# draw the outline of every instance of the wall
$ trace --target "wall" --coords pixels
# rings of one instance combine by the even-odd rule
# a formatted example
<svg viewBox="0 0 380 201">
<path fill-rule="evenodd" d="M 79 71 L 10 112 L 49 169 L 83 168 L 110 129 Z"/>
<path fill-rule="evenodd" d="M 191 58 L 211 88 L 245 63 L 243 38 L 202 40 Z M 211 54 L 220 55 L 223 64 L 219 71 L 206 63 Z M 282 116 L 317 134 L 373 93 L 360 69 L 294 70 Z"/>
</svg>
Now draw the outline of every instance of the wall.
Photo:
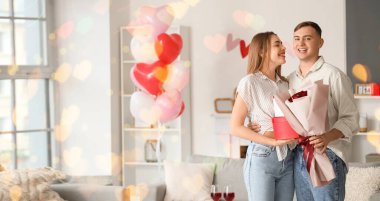
<svg viewBox="0 0 380 201">
<path fill-rule="evenodd" d="M 99 1 L 95 2 L 91 0 L 78 1 L 72 0 L 58 0 L 53 3 L 55 3 L 55 24 L 57 31 L 56 39 L 58 52 L 58 57 L 57 64 L 58 70 L 56 75 L 59 104 L 57 109 L 58 113 L 58 127 L 56 127 L 57 138 L 61 143 L 62 165 L 62 169 L 70 175 L 111 175 L 111 101 L 110 96 L 111 92 L 110 71 L 111 58 L 110 53 L 110 28 L 108 4 L 106 1 Z M 104 3 L 101 5 L 96 5 L 100 3 Z"/>
<path fill-rule="evenodd" d="M 225 45 L 218 51 L 218 44 L 223 43 L 228 33 L 232 33 L 234 38 L 240 38 L 248 42 L 256 32 L 271 30 L 277 33 L 285 44 L 291 44 L 293 29 L 296 24 L 305 20 L 316 21 L 322 27 L 325 44 L 321 52 L 327 61 L 345 71 L 345 2 L 341 0 L 332 1 L 328 0 L 315 1 L 309 0 L 301 0 L 287 1 L 273 0 L 263 1 L 257 0 L 245 1 L 241 0 L 235 1 L 201 0 L 199 1 L 186 1 L 195 3 L 195 6 L 188 6 L 187 12 L 182 19 L 177 19 L 173 24 L 189 26 L 191 31 L 191 61 L 192 65 L 191 74 L 192 106 L 193 152 L 197 154 L 224 156 L 228 154 L 228 150 L 224 149 L 225 137 L 215 135 L 214 119 L 212 115 L 214 111 L 214 99 L 219 97 L 232 97 L 234 89 L 241 77 L 245 76 L 246 59 L 242 59 L 238 47 L 228 52 Z M 234 21 L 234 13 L 241 14 L 243 11 L 262 18 L 265 22 L 262 27 L 252 26 L 244 27 Z M 142 5 L 158 6 L 175 2 L 178 8 L 186 9 L 185 1 L 165 1 L 140 0 L 138 1 L 130 1 L 131 13 L 133 13 Z M 283 67 L 283 71 L 286 76 L 297 67 L 297 62 L 290 52 L 287 56 L 287 63 Z M 205 46 L 204 40 L 217 40 L 217 34 L 221 35 L 222 40 L 214 44 L 215 52 Z M 255 22 L 259 24 L 262 20 L 257 17 Z"/>
</svg>

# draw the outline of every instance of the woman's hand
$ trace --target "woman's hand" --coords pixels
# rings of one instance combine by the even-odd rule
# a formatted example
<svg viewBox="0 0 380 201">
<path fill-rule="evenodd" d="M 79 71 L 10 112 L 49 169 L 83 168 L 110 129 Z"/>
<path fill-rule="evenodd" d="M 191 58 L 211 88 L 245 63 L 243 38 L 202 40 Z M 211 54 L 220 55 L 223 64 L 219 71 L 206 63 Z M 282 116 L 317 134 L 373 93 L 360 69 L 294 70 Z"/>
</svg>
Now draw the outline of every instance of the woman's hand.
<svg viewBox="0 0 380 201">
<path fill-rule="evenodd" d="M 275 140 L 274 138 L 273 143 L 272 147 L 273 146 L 280 146 L 284 145 L 291 144 L 297 141 L 297 139 L 293 139 L 281 140 Z"/>
<path fill-rule="evenodd" d="M 260 124 L 259 124 L 256 122 L 249 122 L 248 127 L 249 128 L 255 132 L 257 133 L 260 132 L 261 127 Z"/>
</svg>

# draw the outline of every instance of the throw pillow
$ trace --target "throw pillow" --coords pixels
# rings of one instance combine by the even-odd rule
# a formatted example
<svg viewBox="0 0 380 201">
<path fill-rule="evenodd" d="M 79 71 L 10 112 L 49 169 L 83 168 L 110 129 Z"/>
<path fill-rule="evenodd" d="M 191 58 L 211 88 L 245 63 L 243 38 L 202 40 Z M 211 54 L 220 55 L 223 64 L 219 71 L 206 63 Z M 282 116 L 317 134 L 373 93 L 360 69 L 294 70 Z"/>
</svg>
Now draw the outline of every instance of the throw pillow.
<svg viewBox="0 0 380 201">
<path fill-rule="evenodd" d="M 210 196 L 210 187 L 212 184 L 215 166 L 215 164 L 211 163 L 204 163 L 198 164 L 194 163 L 172 162 L 164 161 L 165 174 L 166 192 L 165 201 L 192 200 L 212 200 Z"/>
<path fill-rule="evenodd" d="M 380 167 L 350 167 L 347 175 L 346 182 L 346 194 L 345 201 L 368 201 L 375 192 L 380 190 Z"/>
<path fill-rule="evenodd" d="M 28 169 L 22 170 L 16 170 L 4 171 L 0 172 L 0 200 L 5 201 L 17 200 L 20 201 L 40 200 L 53 201 L 64 201 L 57 193 L 51 190 L 49 186 L 49 182 L 56 180 L 63 179 L 66 177 L 64 173 L 47 167 L 47 168 Z"/>
</svg>

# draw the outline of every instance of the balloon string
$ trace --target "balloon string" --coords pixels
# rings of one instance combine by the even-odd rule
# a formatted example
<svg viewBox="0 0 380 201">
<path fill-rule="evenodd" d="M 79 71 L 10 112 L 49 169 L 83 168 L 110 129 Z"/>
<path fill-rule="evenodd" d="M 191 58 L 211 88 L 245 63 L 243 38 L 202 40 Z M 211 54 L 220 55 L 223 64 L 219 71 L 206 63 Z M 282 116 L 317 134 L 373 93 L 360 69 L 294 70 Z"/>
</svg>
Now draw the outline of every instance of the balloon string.
<svg viewBox="0 0 380 201">
<path fill-rule="evenodd" d="M 161 141 L 164 130 L 164 126 L 159 122 L 158 123 L 158 133 L 157 140 L 156 151 L 156 155 L 158 163 L 161 163 Z M 158 165 L 158 169 L 161 174 L 162 169 L 161 165 Z"/>
</svg>

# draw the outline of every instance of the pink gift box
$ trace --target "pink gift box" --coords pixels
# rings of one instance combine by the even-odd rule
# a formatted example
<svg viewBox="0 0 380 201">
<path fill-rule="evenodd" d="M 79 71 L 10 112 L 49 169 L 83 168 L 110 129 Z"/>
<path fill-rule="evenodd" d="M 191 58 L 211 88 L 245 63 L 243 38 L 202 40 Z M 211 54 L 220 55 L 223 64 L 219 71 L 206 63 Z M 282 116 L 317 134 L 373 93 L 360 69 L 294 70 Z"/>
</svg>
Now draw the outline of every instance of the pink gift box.
<svg viewBox="0 0 380 201">
<path fill-rule="evenodd" d="M 294 139 L 299 137 L 298 133 L 295 132 L 288 122 L 285 117 L 273 117 L 272 120 L 274 132 L 274 135 L 275 139 L 279 140 L 290 139 Z"/>
</svg>

